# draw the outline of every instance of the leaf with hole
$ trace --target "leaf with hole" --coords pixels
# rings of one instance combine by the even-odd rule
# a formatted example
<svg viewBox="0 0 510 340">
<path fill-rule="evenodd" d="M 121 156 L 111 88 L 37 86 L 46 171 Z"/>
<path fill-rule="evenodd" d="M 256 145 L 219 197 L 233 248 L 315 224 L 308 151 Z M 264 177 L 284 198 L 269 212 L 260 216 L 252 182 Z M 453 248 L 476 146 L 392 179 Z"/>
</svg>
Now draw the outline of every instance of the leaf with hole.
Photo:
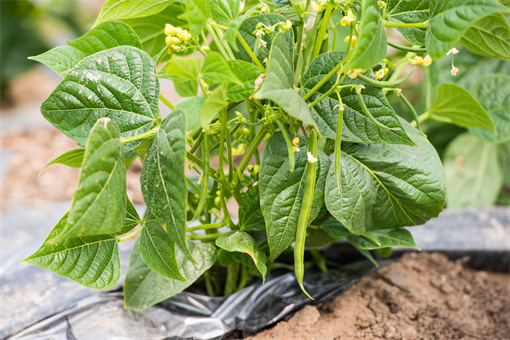
<svg viewBox="0 0 510 340">
<path fill-rule="evenodd" d="M 25 259 L 21 262 L 32 264 L 51 271 L 59 275 L 70 279 L 88 288 L 105 290 L 112 288 L 118 281 L 120 277 L 120 261 L 118 245 L 114 234 L 70 238 L 62 242 L 52 243 L 51 240 L 56 236 L 62 233 L 67 226 L 67 221 L 69 213 L 66 213 L 58 223 L 54 227 L 42 245 L 36 252 Z"/>
</svg>

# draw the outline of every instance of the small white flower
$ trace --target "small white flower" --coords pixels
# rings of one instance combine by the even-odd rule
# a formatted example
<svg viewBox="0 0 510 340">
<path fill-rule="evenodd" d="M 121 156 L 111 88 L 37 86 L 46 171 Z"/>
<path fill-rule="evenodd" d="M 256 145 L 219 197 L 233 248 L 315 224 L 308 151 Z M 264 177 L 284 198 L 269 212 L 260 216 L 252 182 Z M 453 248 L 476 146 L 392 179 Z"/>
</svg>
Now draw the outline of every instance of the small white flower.
<svg viewBox="0 0 510 340">
<path fill-rule="evenodd" d="M 245 1 L 241 1 L 239 6 L 239 10 L 237 11 L 242 12 L 244 9 L 245 5 Z"/>
<path fill-rule="evenodd" d="M 453 48 L 452 49 L 448 51 L 446 55 L 449 56 L 451 54 L 453 54 L 454 55 L 459 53 L 459 49 L 458 51 L 455 47 Z"/>
<path fill-rule="evenodd" d="M 317 158 L 313 156 L 311 152 L 308 152 L 307 155 L 309 164 L 310 163 L 315 163 L 319 160 Z"/>
</svg>

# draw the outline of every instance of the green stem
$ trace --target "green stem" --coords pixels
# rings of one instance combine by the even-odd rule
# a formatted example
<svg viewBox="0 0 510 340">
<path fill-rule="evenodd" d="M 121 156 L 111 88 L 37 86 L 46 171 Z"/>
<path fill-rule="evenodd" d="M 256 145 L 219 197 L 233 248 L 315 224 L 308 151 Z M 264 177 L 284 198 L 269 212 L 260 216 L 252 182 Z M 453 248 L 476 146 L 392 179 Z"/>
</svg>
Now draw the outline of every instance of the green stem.
<svg viewBox="0 0 510 340">
<path fill-rule="evenodd" d="M 415 67 L 409 74 L 404 77 L 400 79 L 395 80 L 383 81 L 379 81 L 375 79 L 369 77 L 362 74 L 358 74 L 357 77 L 358 78 L 369 84 L 373 86 L 385 88 L 388 88 L 397 87 L 403 83 L 411 76 L 415 69 Z"/>
<path fill-rule="evenodd" d="M 346 62 L 349 59 L 350 53 L 327 74 L 308 92 L 303 96 L 303 100 L 307 100 L 325 84 L 332 76 L 336 74 L 336 73 Z"/>
<path fill-rule="evenodd" d="M 188 152 L 187 151 L 186 156 L 191 162 L 193 162 L 201 169 L 205 172 L 206 165 L 197 157 L 195 155 Z M 209 166 L 207 165 L 208 170 L 209 172 L 209 176 L 214 179 L 218 181 L 220 180 L 216 174 L 215 174 L 213 169 Z"/>
<path fill-rule="evenodd" d="M 219 155 L 219 161 L 218 170 L 220 179 L 223 181 L 225 180 L 225 176 L 223 168 L 224 157 L 225 143 L 225 135 L 227 134 L 226 129 L 226 115 L 225 110 L 221 110 L 219 113 L 219 118 L 221 126 L 220 139 L 220 143 L 218 157 Z"/>
<path fill-rule="evenodd" d="M 193 154 L 198 148 L 201 144 L 205 134 L 206 138 L 207 138 L 207 134 L 203 131 L 201 131 L 200 134 L 197 139 L 195 143 L 191 148 L 189 152 Z"/>
<path fill-rule="evenodd" d="M 362 108 L 365 114 L 374 124 L 380 128 L 393 131 L 397 131 L 401 129 L 399 128 L 392 128 L 388 127 L 381 123 L 376 120 L 370 112 L 367 107 L 363 100 L 362 96 L 360 91 L 356 91 L 356 92 Z"/>
<path fill-rule="evenodd" d="M 161 93 L 159 96 L 159 99 L 172 110 L 174 110 L 174 107 L 169 100 L 165 98 Z"/>
<path fill-rule="evenodd" d="M 209 172 L 209 156 L 208 139 L 206 136 L 203 140 L 202 147 L 203 161 L 206 166 L 203 170 L 202 183 L 202 188 L 199 201 L 193 217 L 189 223 L 193 222 L 193 221 L 199 217 L 203 210 L 206 205 L 207 198 L 208 194 Z"/>
<path fill-rule="evenodd" d="M 250 269 L 249 267 L 245 265 L 241 265 L 241 276 L 240 281 L 237 288 L 240 290 L 246 287 L 250 282 L 252 278 L 252 275 L 247 271 Z"/>
<path fill-rule="evenodd" d="M 419 130 L 424 137 L 426 137 L 426 136 L 423 132 L 420 126 L 420 119 L 414 107 L 413 106 L 404 95 L 401 91 L 398 95 L 400 98 L 409 109 L 412 113 L 415 119 L 416 125 Z"/>
<path fill-rule="evenodd" d="M 227 151 L 227 160 L 229 169 L 228 170 L 228 174 L 229 172 L 228 178 L 229 182 L 231 182 L 233 178 L 233 167 L 234 169 L 233 163 L 232 152 L 231 139 L 231 135 L 226 122 L 227 117 L 227 113 L 225 111 L 224 118 L 225 123 L 223 125 L 223 120 L 222 123 L 222 134 L 224 134 L 226 143 Z"/>
<path fill-rule="evenodd" d="M 427 22 L 413 23 L 396 23 L 385 20 L 382 21 L 385 27 L 407 28 L 427 28 Z"/>
<path fill-rule="evenodd" d="M 390 41 L 387 41 L 387 44 L 392 47 L 403 51 L 412 52 L 416 52 L 418 53 L 423 52 L 427 52 L 427 49 L 425 48 L 418 48 L 405 46 L 394 43 Z"/>
<path fill-rule="evenodd" d="M 204 273 L 204 277 L 205 281 L 206 289 L 208 296 L 214 296 L 216 295 L 214 289 L 210 275 L 209 270 Z"/>
<path fill-rule="evenodd" d="M 141 225 L 140 227 L 131 233 L 125 236 L 121 237 L 117 236 L 116 238 L 119 243 L 126 241 L 138 235 L 142 232 L 143 227 Z"/>
<path fill-rule="evenodd" d="M 246 42 L 242 36 L 239 32 L 236 32 L 236 35 L 241 44 L 250 57 L 251 59 L 260 70 L 261 68 L 261 71 L 265 72 L 265 69 Z"/>
<path fill-rule="evenodd" d="M 293 144 L 285 128 L 284 124 L 277 119 L 275 119 L 275 121 L 282 132 L 283 135 L 287 145 L 288 153 L 289 157 L 290 167 L 289 171 L 292 172 L 294 171 L 295 163 L 295 157 L 293 149 Z"/>
<path fill-rule="evenodd" d="M 303 292 L 311 299 L 314 300 L 305 289 L 303 284 L 304 272 L 304 251 L 306 236 L 306 231 L 313 201 L 317 162 L 313 163 L 307 162 L 306 167 L 304 194 L 303 198 L 297 226 L 296 237 L 294 252 L 294 257 L 295 275 L 299 285 Z M 317 134 L 314 129 L 310 134 L 310 138 L 308 150 L 316 158 L 318 149 L 317 144 Z"/>
<path fill-rule="evenodd" d="M 222 54 L 223 56 L 227 61 L 231 59 L 217 35 L 214 29 L 209 22 L 208 24 L 207 22 L 206 27 L 213 39 L 216 45 Z"/>
<path fill-rule="evenodd" d="M 339 91 L 336 92 L 339 102 L 339 111 L 337 123 L 337 129 L 335 143 L 335 152 L 334 156 L 335 164 L 335 175 L 337 184 L 338 192 L 340 193 L 341 166 L 341 141 L 343 122 L 343 117 L 344 109 L 342 100 Z"/>
<path fill-rule="evenodd" d="M 214 240 L 220 237 L 224 233 L 211 233 L 213 234 L 197 235 L 190 235 L 187 237 L 191 240 L 203 240 L 201 241 L 208 240 Z"/>
<path fill-rule="evenodd" d="M 224 225 L 221 223 L 209 223 L 207 224 L 203 224 L 198 226 L 192 227 L 188 227 L 186 228 L 186 232 L 191 232 L 199 230 L 205 230 L 221 228 Z"/>
<path fill-rule="evenodd" d="M 422 113 L 424 114 L 419 115 L 417 121 L 414 121 L 410 123 L 413 127 L 417 127 L 418 122 L 421 123 L 422 123 L 426 120 L 431 118 L 431 114 L 428 112 Z"/>
<path fill-rule="evenodd" d="M 121 143 L 124 144 L 131 142 L 140 140 L 148 138 L 152 138 L 158 131 L 159 130 L 159 126 L 156 127 L 144 133 L 134 136 L 125 138 L 121 138 Z"/>
<path fill-rule="evenodd" d="M 251 158 L 253 155 L 258 149 L 259 144 L 261 143 L 265 136 L 267 132 L 267 126 L 263 125 L 259 130 L 255 138 L 251 143 L 238 168 L 237 171 L 239 175 L 242 175 Z"/>
<path fill-rule="evenodd" d="M 192 187 L 192 188 L 196 193 L 200 194 L 201 191 L 200 190 L 186 175 L 186 181 L 188 185 Z"/>
<path fill-rule="evenodd" d="M 314 48 L 312 55 L 312 59 L 310 60 L 313 60 L 319 55 L 325 35 L 327 30 L 334 6 L 331 2 L 328 2 L 325 12 L 324 16 L 323 16 L 320 29 L 315 43 Z"/>
<path fill-rule="evenodd" d="M 227 276 L 225 288 L 224 295 L 229 295 L 235 292 L 236 291 L 239 272 L 239 262 L 238 264 L 237 262 L 232 264 L 227 267 Z"/>
<path fill-rule="evenodd" d="M 231 49 L 228 43 L 222 40 L 223 38 L 223 33 L 219 25 L 213 28 L 220 40 L 220 43 L 222 43 L 231 60 L 234 60 L 235 58 Z"/>
</svg>

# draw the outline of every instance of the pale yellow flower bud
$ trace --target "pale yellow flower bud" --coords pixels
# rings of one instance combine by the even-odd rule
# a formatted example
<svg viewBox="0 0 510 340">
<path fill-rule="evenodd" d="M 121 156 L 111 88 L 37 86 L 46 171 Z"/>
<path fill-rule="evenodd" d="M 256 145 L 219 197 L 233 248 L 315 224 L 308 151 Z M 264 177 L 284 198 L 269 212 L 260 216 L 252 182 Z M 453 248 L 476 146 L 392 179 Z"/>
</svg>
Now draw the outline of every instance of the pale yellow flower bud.
<svg viewBox="0 0 510 340">
<path fill-rule="evenodd" d="M 352 37 L 352 44 L 355 44 L 357 40 L 357 38 L 354 34 Z M 347 36 L 344 40 L 344 42 L 349 43 L 350 39 L 350 36 Z"/>
<path fill-rule="evenodd" d="M 311 152 L 308 152 L 307 155 L 307 159 L 309 163 L 315 163 L 319 160 L 317 158 L 313 156 Z"/>
<path fill-rule="evenodd" d="M 451 74 L 454 76 L 456 76 L 459 71 L 459 69 L 457 67 L 453 66 L 452 65 Z"/>
<path fill-rule="evenodd" d="M 319 13 L 323 11 L 324 9 L 324 7 L 323 6 L 318 4 L 318 3 L 314 1 L 314 2 L 311 3 L 311 7 L 314 12 Z"/>
<path fill-rule="evenodd" d="M 367 71 L 366 70 L 360 69 L 352 69 L 348 71 L 348 75 L 351 79 L 355 79 L 358 75 L 359 73 L 363 73 Z"/>
<path fill-rule="evenodd" d="M 341 23 L 342 26 L 351 25 L 351 23 L 357 20 L 356 16 L 355 15 L 351 9 L 349 9 L 347 15 L 342 18 Z"/>
<path fill-rule="evenodd" d="M 425 66 L 429 66 L 432 62 L 432 58 L 428 55 L 423 59 L 422 65 Z"/>
</svg>

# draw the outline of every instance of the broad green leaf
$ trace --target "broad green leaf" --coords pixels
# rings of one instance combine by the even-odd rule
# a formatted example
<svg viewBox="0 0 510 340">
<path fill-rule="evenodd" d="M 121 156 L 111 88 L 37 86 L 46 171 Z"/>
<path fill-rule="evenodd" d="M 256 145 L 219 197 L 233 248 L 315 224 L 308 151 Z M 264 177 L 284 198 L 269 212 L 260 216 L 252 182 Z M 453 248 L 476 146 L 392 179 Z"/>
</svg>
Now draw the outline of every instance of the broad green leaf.
<svg viewBox="0 0 510 340">
<path fill-rule="evenodd" d="M 47 66 L 64 78 L 69 72 L 77 63 L 89 55 L 86 53 L 69 46 L 59 46 L 41 54 L 36 56 L 30 57 L 28 58 L 37 61 Z"/>
<path fill-rule="evenodd" d="M 103 22 L 118 19 L 124 19 L 144 17 L 155 14 L 163 10 L 171 4 L 174 0 L 106 0 L 95 22 L 94 26 L 96 26 Z"/>
<path fill-rule="evenodd" d="M 158 72 L 158 77 L 167 78 L 168 76 L 197 81 L 203 63 L 203 59 L 199 57 L 186 57 L 174 56 L 164 67 L 163 69 Z"/>
<path fill-rule="evenodd" d="M 295 152 L 295 166 L 294 171 L 290 172 L 290 163 L 286 143 L 282 133 L 278 132 L 270 137 L 264 149 L 261 160 L 260 179 L 260 202 L 263 215 L 266 222 L 267 237 L 270 249 L 270 258 L 272 262 L 295 241 L 297 225 L 304 194 L 305 174 L 305 169 L 307 162 L 307 150 L 303 138 L 290 134 L 291 139 L 297 137 L 301 140 L 299 145 L 300 151 Z M 309 218 L 309 222 L 313 221 L 318 214 L 323 204 L 324 198 L 324 189 L 326 174 L 329 167 L 330 161 L 326 154 L 319 147 L 316 175 L 316 182 L 312 207 Z"/>
<path fill-rule="evenodd" d="M 218 262 L 221 266 L 226 267 L 236 262 L 236 261 L 233 256 L 234 254 L 222 249 L 219 249 L 218 254 Z"/>
<path fill-rule="evenodd" d="M 353 50 L 351 58 L 345 67 L 347 69 L 360 69 L 369 70 L 377 63 L 386 57 L 387 45 L 387 40 L 379 8 L 376 0 L 363 0 L 363 10 L 361 18 L 361 31 Z"/>
<path fill-rule="evenodd" d="M 337 186 L 334 165 L 330 167 L 326 182 L 325 201 L 329 212 L 352 233 L 360 234 L 377 229 L 386 229 L 423 224 L 432 217 L 437 217 L 444 207 L 446 193 L 444 173 L 441 162 L 434 148 L 420 132 L 401 119 L 404 126 L 418 146 L 378 144 L 374 145 L 344 143 L 341 158 L 342 173 L 340 187 Z"/>
<path fill-rule="evenodd" d="M 184 2 L 186 7 L 187 19 L 190 27 L 191 35 L 198 36 L 207 23 L 207 20 L 211 17 L 210 6 L 210 0 L 185 0 Z"/>
<path fill-rule="evenodd" d="M 342 238 L 353 235 L 351 234 L 347 228 L 344 227 L 340 222 L 333 218 L 331 218 L 321 223 L 319 227 L 325 231 L 333 238 L 339 239 Z"/>
<path fill-rule="evenodd" d="M 504 183 L 497 201 L 497 204 L 502 205 L 510 205 L 510 142 L 506 142 L 498 145 L 498 156 L 504 179 Z"/>
<path fill-rule="evenodd" d="M 360 143 L 377 143 L 414 145 L 415 144 L 405 131 L 397 115 L 387 100 L 381 88 L 374 87 L 358 79 L 353 79 L 346 77 L 341 85 L 358 84 L 365 86 L 361 94 L 368 109 L 377 121 L 390 128 L 400 128 L 398 131 L 383 129 L 374 124 L 363 112 L 356 93 L 349 88 L 344 88 L 339 92 L 345 105 L 342 130 L 342 140 Z M 336 138 L 339 102 L 337 97 L 334 93 L 312 107 L 311 113 L 322 135 L 331 138 Z M 301 80 L 305 90 L 311 89 L 345 57 L 345 52 L 332 52 L 319 55 L 311 64 Z M 332 77 L 307 101 L 311 103 L 330 90 L 335 83 L 337 77 Z M 367 76 L 374 78 L 372 71 L 367 71 Z"/>
<path fill-rule="evenodd" d="M 274 40 L 269 57 L 269 63 L 265 79 L 260 89 L 255 95 L 256 98 L 272 100 L 291 116 L 301 120 L 306 124 L 311 125 L 315 125 L 308 106 L 301 97 L 293 88 L 293 51 L 287 48 L 286 39 L 284 33 L 278 33 Z"/>
<path fill-rule="evenodd" d="M 37 252 L 24 259 L 23 262 L 38 266 L 70 279 L 88 288 L 97 289 L 108 289 L 113 287 L 118 281 L 120 277 L 120 261 L 118 245 L 114 234 L 71 238 L 62 242 L 52 243 L 52 239 L 63 232 L 67 225 L 68 212 L 62 218 L 55 226 Z"/>
<path fill-rule="evenodd" d="M 79 63 L 83 59 L 92 54 L 108 49 L 124 45 L 132 46 L 137 48 L 141 48 L 141 44 L 136 34 L 128 25 L 117 22 L 112 22 L 108 23 L 104 23 L 92 29 L 87 33 L 81 37 L 75 40 L 67 42 L 68 46 L 57 47 L 40 55 L 29 58 L 40 62 L 49 67 L 61 76 L 65 77 L 73 67 Z"/>
<path fill-rule="evenodd" d="M 260 250 L 256 242 L 251 235 L 243 231 L 232 231 L 224 234 L 219 237 L 215 242 L 218 247 L 230 252 L 238 252 L 243 253 L 249 255 L 256 267 L 262 275 L 264 282 L 267 271 L 266 263 L 266 254 Z"/>
<path fill-rule="evenodd" d="M 173 79 L 173 83 L 176 91 L 181 97 L 193 97 L 197 96 L 198 92 L 197 88 L 198 86 L 198 81 L 194 81 L 187 79 L 183 81 L 178 81 L 175 79 Z"/>
<path fill-rule="evenodd" d="M 174 110 L 163 122 L 159 130 L 152 140 L 145 160 L 140 179 L 143 197 L 148 208 L 168 233 L 170 240 L 176 243 L 191 259 L 191 254 L 188 248 L 186 237 L 186 213 L 187 191 L 185 178 L 186 142 L 186 114 L 180 110 Z"/>
<path fill-rule="evenodd" d="M 210 7 L 213 20 L 219 24 L 224 25 L 229 25 L 237 16 L 239 12 L 240 6 L 240 0 L 211 0 L 210 3 Z"/>
<path fill-rule="evenodd" d="M 505 17 L 501 14 L 494 14 L 486 17 L 477 22 L 468 29 L 461 38 L 460 43 L 463 45 L 473 53 L 480 55 L 496 58 L 510 60 L 510 27 Z"/>
<path fill-rule="evenodd" d="M 481 19 L 489 15 L 510 13 L 510 9 L 502 5 L 497 0 L 452 0 L 448 1 L 436 1 L 436 5 L 431 11 L 425 39 L 428 52 L 432 59 L 441 59 L 456 44 L 470 27 Z"/>
<path fill-rule="evenodd" d="M 257 39 L 254 32 L 258 23 L 262 23 L 268 27 L 271 27 L 278 23 L 285 23 L 287 19 L 283 16 L 278 14 L 271 13 L 269 14 L 262 14 L 250 17 L 244 20 L 239 28 L 239 32 L 240 34 L 255 54 L 260 62 L 263 63 L 265 59 L 269 56 L 271 48 L 273 44 L 273 39 L 270 34 L 266 34 L 260 38 L 264 42 L 259 46 L 255 44 Z M 285 44 L 280 46 L 281 50 L 287 45 L 289 55 L 292 55 L 294 47 L 293 33 L 292 29 L 284 32 L 285 40 Z M 244 61 L 252 63 L 251 59 L 247 52 L 243 48 L 239 48 L 239 50 L 234 52 L 236 59 L 244 60 Z M 281 30 L 280 27 L 276 27 L 272 37 L 276 37 Z"/>
<path fill-rule="evenodd" d="M 95 27 L 82 36 L 72 41 L 67 41 L 68 45 L 77 49 L 89 55 L 115 47 L 126 45 L 135 47 L 141 49 L 142 45 L 137 35 L 129 25 L 121 22 L 106 22 L 108 23 L 103 23 Z"/>
<path fill-rule="evenodd" d="M 175 250 L 175 243 L 170 238 L 166 230 L 162 227 L 160 223 L 154 220 L 145 222 L 143 227 L 138 246 L 143 261 L 154 271 L 164 276 L 174 280 L 187 281 L 180 272 L 177 261 Z"/>
<path fill-rule="evenodd" d="M 143 223 L 142 222 L 138 213 L 136 209 L 130 200 L 127 197 L 126 214 L 124 221 L 124 224 L 122 228 L 118 233 L 117 231 L 117 235 L 122 235 L 127 233 L 139 225 Z"/>
<path fill-rule="evenodd" d="M 184 111 L 187 117 L 187 130 L 195 130 L 201 127 L 200 122 L 200 112 L 205 103 L 206 97 L 193 97 L 180 102 L 175 106 L 175 110 L 180 110 Z"/>
<path fill-rule="evenodd" d="M 40 173 L 41 173 L 49 166 L 55 164 L 62 164 L 74 168 L 81 168 L 83 163 L 83 159 L 85 154 L 85 148 L 80 147 L 80 148 L 73 149 L 66 152 L 56 158 L 50 162 L 42 169 Z"/>
<path fill-rule="evenodd" d="M 219 111 L 227 107 L 228 106 L 227 99 L 227 93 L 228 83 L 224 83 L 211 92 L 209 96 L 206 100 L 200 112 L 200 122 L 202 127 L 205 128 L 209 125 Z"/>
<path fill-rule="evenodd" d="M 429 18 L 429 0 L 409 0 L 405 1 L 397 0 L 389 0 L 387 4 L 386 13 L 389 21 L 397 23 L 418 23 L 427 21 Z M 414 45 L 424 45 L 425 41 L 425 29 L 421 28 L 396 28 L 405 38 L 408 42 Z"/>
<path fill-rule="evenodd" d="M 374 266 L 378 268 L 379 266 L 379 265 L 369 250 L 358 248 L 356 244 L 351 242 L 351 245 L 361 254 L 371 262 Z"/>
<path fill-rule="evenodd" d="M 83 165 L 80 175 L 77 189 L 74 195 L 66 227 L 61 235 L 56 236 L 58 240 L 68 239 L 73 237 L 91 235 L 99 235 L 118 232 L 122 229 L 126 213 L 126 173 L 119 130 L 113 121 L 107 118 L 102 118 L 94 125 L 86 145 Z"/>
<path fill-rule="evenodd" d="M 222 40 L 228 42 L 235 52 L 239 51 L 239 49 L 237 45 L 237 33 L 239 30 L 242 23 L 245 19 L 247 15 L 240 15 L 231 22 L 228 27 L 224 33 Z"/>
<path fill-rule="evenodd" d="M 227 63 L 219 53 L 215 52 L 210 52 L 206 57 L 203 64 L 201 72 L 201 76 L 204 81 L 210 86 L 215 84 L 228 83 L 238 83 L 238 79 L 234 74 Z"/>
<path fill-rule="evenodd" d="M 237 77 L 239 82 L 235 84 L 233 83 L 229 84 L 227 95 L 228 99 L 233 102 L 238 102 L 243 100 L 251 96 L 255 91 L 255 80 L 263 73 L 260 69 L 254 65 L 241 60 L 233 60 L 227 62 L 230 68 Z"/>
<path fill-rule="evenodd" d="M 176 27 L 187 28 L 187 21 L 179 17 L 184 13 L 183 6 L 178 3 L 173 3 L 159 13 L 150 16 L 139 18 L 122 20 L 126 23 L 131 26 L 136 33 L 138 35 L 143 46 L 143 50 L 153 57 L 157 55 L 165 46 L 166 48 L 164 29 L 166 24 L 171 24 Z"/>
<path fill-rule="evenodd" d="M 41 112 L 47 120 L 69 137 L 77 141 L 79 145 L 84 145 L 91 129 L 95 122 L 102 117 L 108 117 L 114 121 L 120 129 L 123 137 L 133 136 L 149 130 L 158 114 L 159 83 L 155 76 L 155 66 L 149 55 L 142 51 L 133 47 L 121 46 L 97 53 L 86 58 L 73 68 L 41 106 Z"/>
<path fill-rule="evenodd" d="M 167 299 L 183 291 L 195 282 L 207 270 L 216 262 L 217 254 L 217 249 L 213 244 L 207 243 L 191 243 L 189 244 L 193 257 L 198 261 L 195 265 L 178 247 L 176 250 L 177 263 L 183 274 L 187 278 L 188 282 L 171 279 L 163 276 L 153 271 L 144 263 L 139 250 L 138 244 L 135 245 L 131 254 L 129 264 L 128 270 L 124 286 L 124 301 L 125 307 L 137 311 L 143 310 L 157 303 Z"/>
<path fill-rule="evenodd" d="M 431 109 L 432 114 L 447 118 L 450 122 L 459 126 L 468 128 L 473 127 L 480 127 L 496 131 L 494 123 L 492 119 L 487 112 L 482 106 L 469 92 L 454 84 L 441 84 L 436 90 L 433 97 Z"/>
<path fill-rule="evenodd" d="M 317 248 L 325 246 L 335 242 L 337 238 L 332 237 L 324 230 L 320 228 L 310 227 L 306 230 L 307 234 L 305 244 L 305 248 Z"/>
<path fill-rule="evenodd" d="M 497 135 L 491 130 L 480 128 L 469 128 L 470 132 L 485 142 L 492 143 L 502 143 L 510 140 L 510 75 L 498 74 L 487 74 L 480 77 L 473 86 L 472 91 L 474 95 L 485 109 L 494 122 L 497 131 Z"/>
<path fill-rule="evenodd" d="M 384 229 L 373 231 L 369 231 L 360 236 L 353 235 L 348 237 L 348 240 L 357 248 L 367 250 L 378 249 L 390 247 L 403 247 L 412 248 L 420 250 L 420 249 L 416 244 L 410 232 L 402 228 L 397 228 L 395 229 Z"/>
<path fill-rule="evenodd" d="M 448 208 L 458 208 L 474 206 L 489 206 L 495 203 L 498 197 L 503 184 L 503 175 L 502 170 L 498 162 L 497 145 L 485 143 L 481 142 L 478 138 L 467 132 L 457 137 L 451 142 L 446 150 L 444 158 L 444 162 L 447 184 L 447 204 Z"/>
<path fill-rule="evenodd" d="M 254 186 L 249 188 L 243 195 L 239 204 L 239 228 L 242 230 L 265 230 L 265 223 L 260 206 L 260 202 L 259 185 Z"/>
</svg>

